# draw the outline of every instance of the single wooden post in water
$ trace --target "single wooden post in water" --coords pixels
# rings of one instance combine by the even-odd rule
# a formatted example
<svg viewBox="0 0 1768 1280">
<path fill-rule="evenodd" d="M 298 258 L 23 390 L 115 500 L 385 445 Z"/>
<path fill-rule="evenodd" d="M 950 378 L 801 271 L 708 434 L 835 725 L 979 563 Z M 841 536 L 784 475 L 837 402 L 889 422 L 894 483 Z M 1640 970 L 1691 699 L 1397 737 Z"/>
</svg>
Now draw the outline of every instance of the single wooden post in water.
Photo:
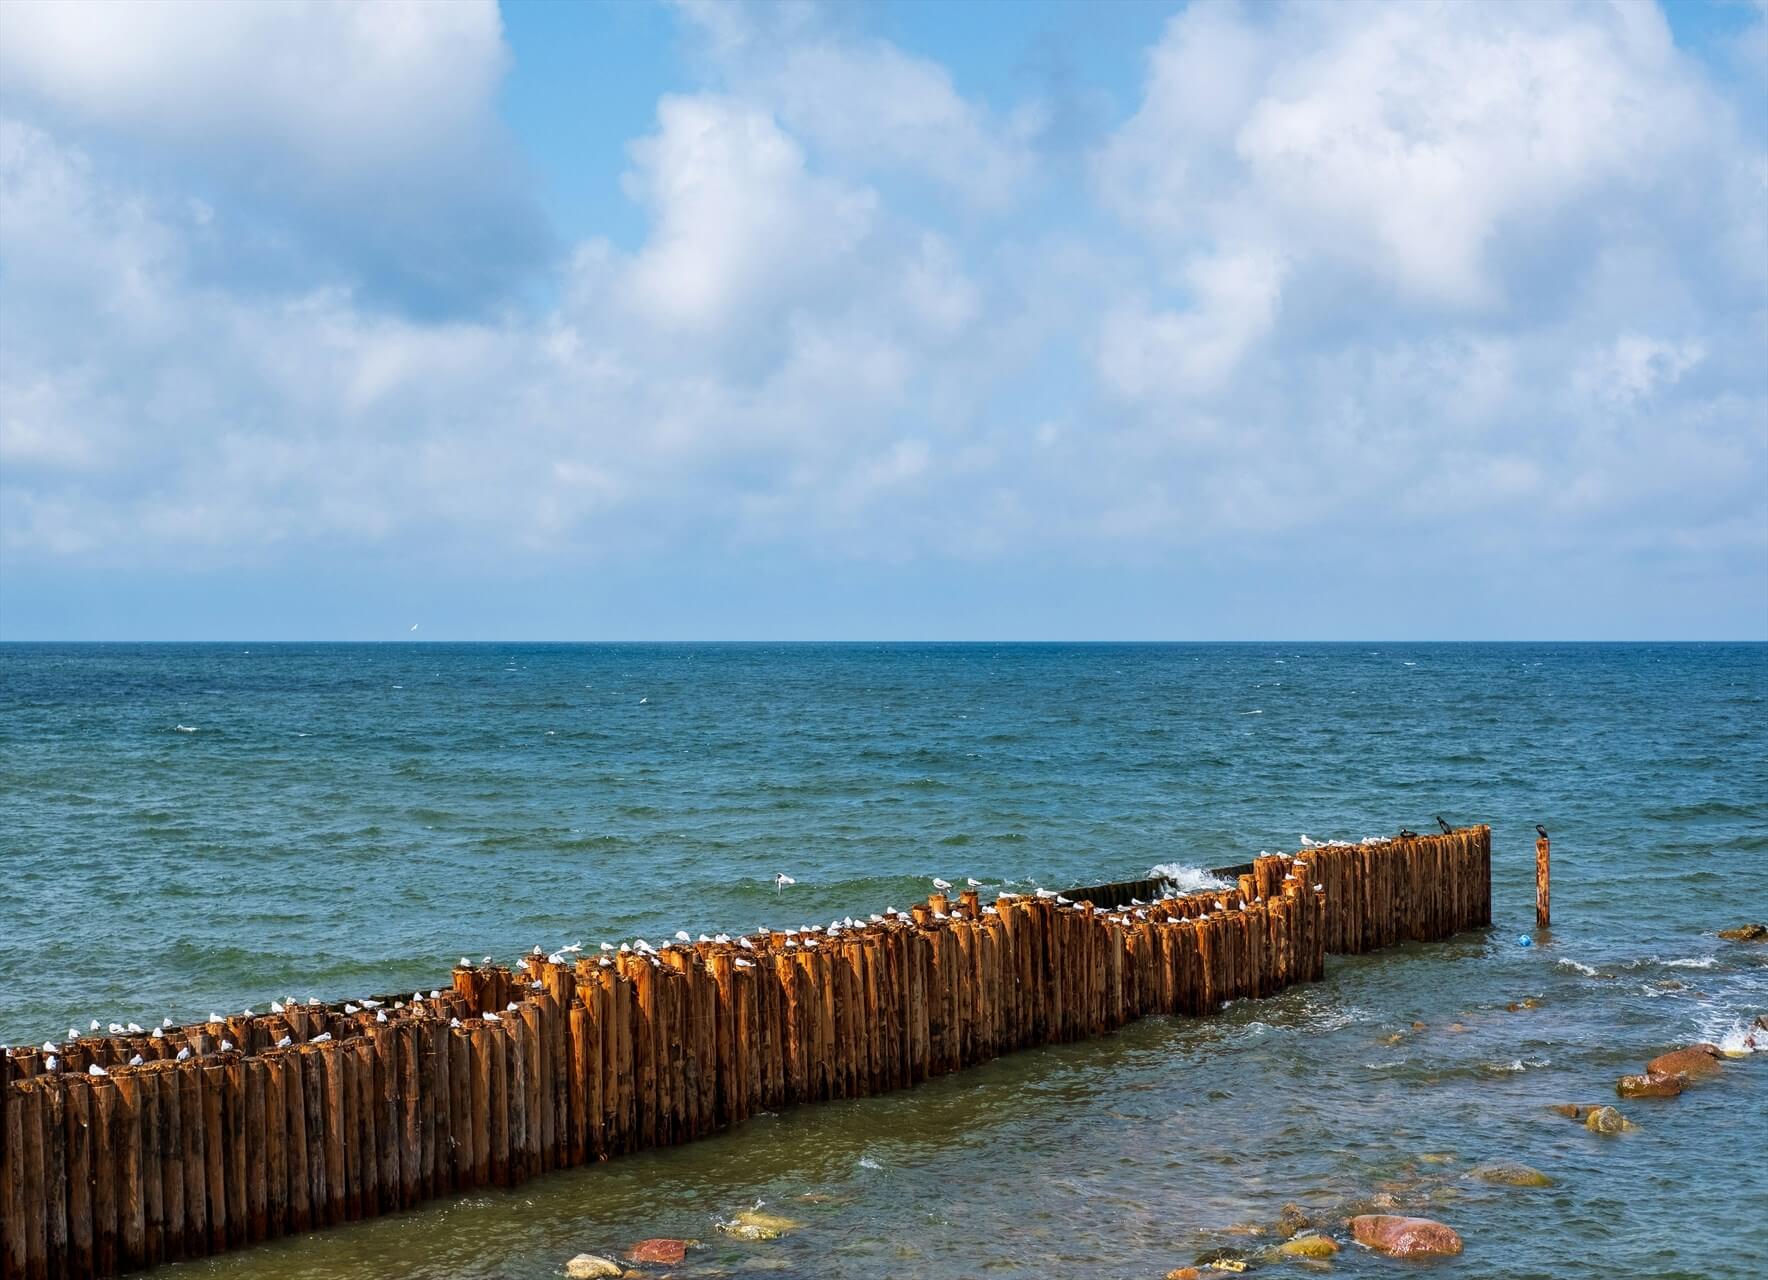
<svg viewBox="0 0 1768 1280">
<path fill-rule="evenodd" d="M 1550 840 L 1543 833 L 1536 841 L 1536 910 L 1537 928 L 1544 929 L 1550 926 Z"/>
</svg>

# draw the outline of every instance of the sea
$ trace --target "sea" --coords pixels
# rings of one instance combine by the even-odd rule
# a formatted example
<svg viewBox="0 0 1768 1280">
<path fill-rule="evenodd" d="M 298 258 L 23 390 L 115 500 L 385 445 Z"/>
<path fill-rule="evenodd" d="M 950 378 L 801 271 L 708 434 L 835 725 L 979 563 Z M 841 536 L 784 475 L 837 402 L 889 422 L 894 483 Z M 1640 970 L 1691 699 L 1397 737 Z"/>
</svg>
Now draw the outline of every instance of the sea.
<svg viewBox="0 0 1768 1280">
<path fill-rule="evenodd" d="M 580 1251 L 615 1257 L 643 1237 L 698 1240 L 675 1276 L 1145 1278 L 1218 1256 L 1279 1275 L 1483 1277 L 1738 1277 L 1768 1275 L 1768 1054 L 1743 1054 L 1751 1021 L 1768 1013 L 1768 945 L 1720 941 L 1715 931 L 1768 917 L 1768 646 L 1757 644 L 239 644 L 0 644 L 0 1042 L 37 1043 L 91 1021 L 183 1022 L 291 996 L 334 999 L 443 985 L 455 960 L 644 937 L 805 925 L 924 899 L 934 876 L 1024 892 L 1162 873 L 1195 884 L 1208 869 L 1314 841 L 1481 822 L 1493 826 L 1493 927 L 1328 963 L 1325 980 L 1203 1019 L 1149 1019 L 1096 1041 L 1026 1051 L 900 1094 L 763 1115 L 714 1139 L 433 1204 L 414 1212 L 177 1268 L 199 1277 L 553 1278 Z M 1274 1261 L 1272 1225 L 1288 1203 L 1332 1234 L 1350 1209 L 1384 1204 L 1453 1225 L 1466 1251 L 1435 1264 L 1400 1263 L 1348 1243 L 1328 1264 Z M 1549 1108 L 1614 1101 L 1616 1077 L 1693 1040 L 1732 1048 L 1719 1077 L 1672 1100 L 1619 1103 L 1637 1129 L 1603 1137 Z M 777 1241 L 734 1240 L 719 1223 L 757 1203 L 800 1224 Z M 1534 928 L 1535 824 L 1553 836 L 1552 929 Z M 1493 1186 L 1475 1172 L 1493 1162 L 1522 1162 L 1549 1175 L 1548 1187 Z"/>
</svg>

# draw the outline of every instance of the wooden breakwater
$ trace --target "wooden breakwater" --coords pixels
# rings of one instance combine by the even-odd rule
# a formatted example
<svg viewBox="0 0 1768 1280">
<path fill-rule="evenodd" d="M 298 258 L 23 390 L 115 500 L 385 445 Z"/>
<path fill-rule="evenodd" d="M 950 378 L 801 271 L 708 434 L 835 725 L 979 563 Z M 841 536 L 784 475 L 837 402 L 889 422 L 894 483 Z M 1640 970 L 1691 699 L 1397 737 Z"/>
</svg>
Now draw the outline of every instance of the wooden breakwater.
<svg viewBox="0 0 1768 1280">
<path fill-rule="evenodd" d="M 1490 922 L 1490 829 L 1483 828 L 1256 859 L 1233 886 L 1130 903 L 1147 881 L 1094 887 L 1091 898 L 935 896 L 906 913 L 825 929 L 584 955 L 527 956 L 515 966 L 457 966 L 447 988 L 352 1003 L 298 1005 L 146 1034 L 101 1035 L 0 1055 L 0 1276 L 33 1280 L 111 1275 L 376 1216 L 482 1186 L 512 1187 L 545 1172 L 705 1136 L 768 1109 L 895 1090 L 1020 1049 L 1096 1036 L 1149 1014 L 1207 1015 L 1233 999 L 1266 996 L 1321 976 L 1327 952 L 1362 952 L 1403 940 L 1434 940 Z"/>
</svg>

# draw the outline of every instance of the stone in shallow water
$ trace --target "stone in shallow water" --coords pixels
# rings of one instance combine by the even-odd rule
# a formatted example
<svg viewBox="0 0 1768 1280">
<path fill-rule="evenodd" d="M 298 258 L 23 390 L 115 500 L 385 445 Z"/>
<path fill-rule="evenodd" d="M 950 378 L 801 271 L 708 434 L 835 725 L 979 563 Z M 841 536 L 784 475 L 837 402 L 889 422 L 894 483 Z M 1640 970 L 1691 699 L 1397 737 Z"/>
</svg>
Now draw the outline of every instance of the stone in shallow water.
<svg viewBox="0 0 1768 1280">
<path fill-rule="evenodd" d="M 728 1221 L 720 1224 L 721 1230 L 737 1238 L 754 1241 L 778 1239 L 803 1224 L 786 1217 L 765 1213 L 757 1209 L 749 1209 L 737 1213 Z"/>
<path fill-rule="evenodd" d="M 1281 1207 L 1278 1219 L 1275 1225 L 1277 1233 L 1288 1238 L 1313 1225 L 1311 1218 L 1297 1203 L 1289 1202 Z"/>
<path fill-rule="evenodd" d="M 1554 1185 L 1554 1180 L 1548 1175 L 1525 1164 L 1504 1162 L 1481 1166 L 1473 1170 L 1473 1176 L 1483 1181 L 1499 1185 L 1523 1187 L 1544 1187 Z"/>
<path fill-rule="evenodd" d="M 1717 935 L 1722 939 L 1734 941 L 1749 941 L 1753 942 L 1768 941 L 1768 925 L 1760 923 L 1752 923 L 1735 928 L 1720 930 Z"/>
<path fill-rule="evenodd" d="M 1285 1256 L 1309 1258 L 1327 1258 L 1337 1253 L 1339 1249 L 1337 1243 L 1328 1237 L 1319 1235 L 1302 1235 L 1289 1240 L 1278 1246 L 1276 1252 Z"/>
<path fill-rule="evenodd" d="M 1592 1109 L 1585 1118 L 1585 1126 L 1591 1131 L 1607 1135 L 1614 1135 L 1637 1128 L 1615 1108 L 1610 1106 L 1600 1106 Z"/>
<path fill-rule="evenodd" d="M 1716 1046 L 1708 1044 L 1698 1044 L 1663 1054 L 1647 1063 L 1646 1070 L 1648 1074 L 1682 1074 L 1693 1080 L 1720 1072 L 1719 1051 Z"/>
<path fill-rule="evenodd" d="M 653 1238 L 637 1242 L 627 1253 L 626 1257 L 630 1262 L 672 1265 L 683 1263 L 690 1242 L 678 1239 L 662 1238 Z"/>
<path fill-rule="evenodd" d="M 585 1253 L 572 1258 L 565 1264 L 565 1275 L 573 1280 L 595 1280 L 600 1277 L 620 1277 L 623 1273 L 623 1268 L 617 1263 L 605 1258 Z"/>
<path fill-rule="evenodd" d="M 1451 1228 L 1434 1220 L 1390 1215 L 1361 1215 L 1350 1220 L 1350 1228 L 1356 1241 L 1376 1250 L 1394 1256 L 1448 1256 L 1461 1253 L 1463 1248 L 1461 1237 Z"/>
<path fill-rule="evenodd" d="M 1616 1092 L 1621 1098 L 1669 1098 L 1678 1096 L 1686 1086 L 1688 1077 L 1679 1073 L 1650 1073 L 1642 1075 L 1624 1075 L 1617 1081 Z"/>
<path fill-rule="evenodd" d="M 1587 1108 L 1578 1104 L 1551 1104 L 1548 1109 L 1566 1118 L 1579 1119 L 1585 1114 Z"/>
</svg>

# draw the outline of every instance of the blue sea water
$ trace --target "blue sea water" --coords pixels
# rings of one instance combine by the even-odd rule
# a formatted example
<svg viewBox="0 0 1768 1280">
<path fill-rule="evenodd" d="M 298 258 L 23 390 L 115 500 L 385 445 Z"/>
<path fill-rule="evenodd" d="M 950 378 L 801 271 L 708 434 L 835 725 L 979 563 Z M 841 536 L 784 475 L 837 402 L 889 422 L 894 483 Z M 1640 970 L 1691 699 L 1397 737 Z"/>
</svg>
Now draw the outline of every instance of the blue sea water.
<svg viewBox="0 0 1768 1280">
<path fill-rule="evenodd" d="M 456 958 L 583 941 L 809 923 L 924 898 L 931 876 L 1051 887 L 1232 863 L 1316 839 L 1484 821 L 1494 826 L 1494 930 L 1329 965 L 1327 981 L 1202 1022 L 1157 1020 L 1096 1043 L 1026 1053 L 908 1094 L 766 1118 L 719 1139 L 197 1268 L 283 1275 L 556 1275 L 563 1255 L 659 1233 L 714 1239 L 713 1217 L 763 1198 L 806 1222 L 784 1242 L 705 1249 L 699 1266 L 815 1275 L 1157 1275 L 1222 1242 L 1287 1199 L 1319 1206 L 1381 1189 L 1462 1229 L 1469 1248 L 1445 1276 L 1747 1275 L 1766 1256 L 1767 1054 L 1730 1062 L 1720 1082 L 1666 1103 L 1633 1104 L 1640 1132 L 1606 1140 L 1545 1112 L 1546 1102 L 1612 1100 L 1614 1077 L 1674 1043 L 1720 1038 L 1768 1010 L 1768 948 L 1719 942 L 1715 929 L 1768 915 L 1768 647 L 1757 645 L 1396 644 L 1086 645 L 346 645 L 0 645 L 0 1041 L 35 1042 L 87 1021 L 184 1019 L 289 995 L 333 998 L 438 985 Z M 1554 833 L 1554 927 L 1530 948 L 1534 823 Z M 1491 1188 L 1464 1171 L 1492 1158 L 1527 1160 L 1559 1179 L 1545 1192 Z M 1335 1265 L 1340 1274 L 1391 1274 L 1394 1264 L 1351 1249 Z"/>
</svg>

